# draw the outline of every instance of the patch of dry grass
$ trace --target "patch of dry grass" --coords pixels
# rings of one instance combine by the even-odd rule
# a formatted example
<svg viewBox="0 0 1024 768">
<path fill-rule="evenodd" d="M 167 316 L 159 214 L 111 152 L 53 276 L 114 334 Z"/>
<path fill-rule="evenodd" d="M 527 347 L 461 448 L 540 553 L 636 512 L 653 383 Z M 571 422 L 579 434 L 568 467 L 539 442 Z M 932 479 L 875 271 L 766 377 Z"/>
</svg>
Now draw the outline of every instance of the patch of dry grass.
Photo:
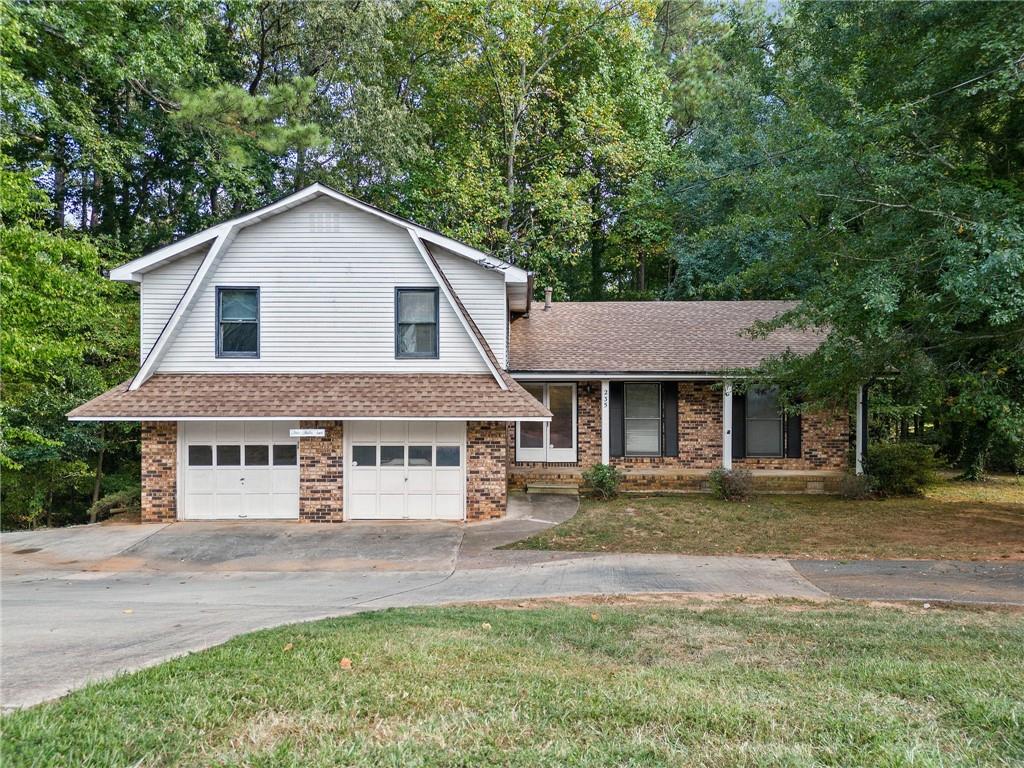
<svg viewBox="0 0 1024 768">
<path fill-rule="evenodd" d="M 1024 559 L 1024 480 L 1004 476 L 980 483 L 942 481 L 919 497 L 853 501 L 823 495 L 763 495 L 741 502 L 718 501 L 704 494 L 647 497 L 625 496 L 608 502 L 586 499 L 575 518 L 511 547 L 527 549 L 726 555 L 770 555 L 794 558 L 839 559 L 890 558 L 983 560 Z"/>
</svg>

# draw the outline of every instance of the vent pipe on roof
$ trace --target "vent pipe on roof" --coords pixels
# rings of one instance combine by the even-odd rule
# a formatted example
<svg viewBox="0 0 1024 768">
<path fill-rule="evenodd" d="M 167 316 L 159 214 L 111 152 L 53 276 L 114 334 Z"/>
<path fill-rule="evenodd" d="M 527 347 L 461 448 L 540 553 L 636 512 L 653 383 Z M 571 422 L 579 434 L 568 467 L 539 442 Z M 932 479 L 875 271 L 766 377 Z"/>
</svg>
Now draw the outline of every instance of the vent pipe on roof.
<svg viewBox="0 0 1024 768">
<path fill-rule="evenodd" d="M 544 310 L 550 309 L 552 302 L 552 287 L 545 287 L 544 292 L 545 299 L 544 302 Z"/>
</svg>

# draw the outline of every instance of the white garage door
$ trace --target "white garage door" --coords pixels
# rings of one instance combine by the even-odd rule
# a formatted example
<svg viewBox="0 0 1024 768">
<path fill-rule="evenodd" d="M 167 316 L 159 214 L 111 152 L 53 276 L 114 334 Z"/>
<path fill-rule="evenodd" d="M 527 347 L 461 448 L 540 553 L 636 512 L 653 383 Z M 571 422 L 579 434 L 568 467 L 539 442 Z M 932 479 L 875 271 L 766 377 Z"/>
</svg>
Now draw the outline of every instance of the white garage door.
<svg viewBox="0 0 1024 768">
<path fill-rule="evenodd" d="M 222 519 L 297 519 L 299 491 L 298 440 L 289 436 L 289 430 L 298 427 L 298 422 L 184 422 L 181 463 L 184 467 L 179 499 L 183 500 L 179 514 L 182 519 L 197 520 Z"/>
<path fill-rule="evenodd" d="M 463 520 L 465 516 L 465 444 L 466 430 L 464 422 L 422 422 L 387 421 L 383 422 L 346 422 L 344 427 L 346 464 L 344 475 L 347 519 L 418 519 Z"/>
</svg>

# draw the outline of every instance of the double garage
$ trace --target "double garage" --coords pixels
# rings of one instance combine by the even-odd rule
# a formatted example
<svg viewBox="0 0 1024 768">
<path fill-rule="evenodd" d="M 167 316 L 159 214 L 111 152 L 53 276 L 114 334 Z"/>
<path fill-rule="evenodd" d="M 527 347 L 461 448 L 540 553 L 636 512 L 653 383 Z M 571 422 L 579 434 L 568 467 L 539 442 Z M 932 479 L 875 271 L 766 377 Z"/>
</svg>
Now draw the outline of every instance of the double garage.
<svg viewBox="0 0 1024 768">
<path fill-rule="evenodd" d="M 345 421 L 343 428 L 342 471 L 344 520 L 465 520 L 466 501 L 466 425 L 464 421 L 393 421 Z M 185 520 L 293 520 L 299 518 L 300 490 L 300 466 L 304 437 L 298 421 L 191 421 L 178 424 L 178 517 Z"/>
</svg>

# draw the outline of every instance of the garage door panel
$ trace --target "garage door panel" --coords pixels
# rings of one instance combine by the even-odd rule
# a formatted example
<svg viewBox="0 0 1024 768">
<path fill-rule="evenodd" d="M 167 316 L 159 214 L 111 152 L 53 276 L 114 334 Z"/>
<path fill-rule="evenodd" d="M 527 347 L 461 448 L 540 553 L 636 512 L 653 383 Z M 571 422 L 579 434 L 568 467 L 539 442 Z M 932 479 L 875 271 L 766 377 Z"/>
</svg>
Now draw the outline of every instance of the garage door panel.
<svg viewBox="0 0 1024 768">
<path fill-rule="evenodd" d="M 345 490 L 348 497 L 346 515 L 349 519 L 432 519 L 463 520 L 465 507 L 464 422 L 409 422 L 363 422 L 346 423 L 344 428 L 349 454 L 346 464 Z"/>
<path fill-rule="evenodd" d="M 297 464 L 274 465 L 273 460 L 273 445 L 297 446 L 297 440 L 288 433 L 298 426 L 298 422 L 189 422 L 182 425 L 184 466 L 180 512 L 183 519 L 294 519 L 298 517 L 299 470 Z M 189 451 L 191 446 L 198 446 L 197 450 Z M 193 459 L 198 463 L 194 466 L 190 463 Z"/>
</svg>

